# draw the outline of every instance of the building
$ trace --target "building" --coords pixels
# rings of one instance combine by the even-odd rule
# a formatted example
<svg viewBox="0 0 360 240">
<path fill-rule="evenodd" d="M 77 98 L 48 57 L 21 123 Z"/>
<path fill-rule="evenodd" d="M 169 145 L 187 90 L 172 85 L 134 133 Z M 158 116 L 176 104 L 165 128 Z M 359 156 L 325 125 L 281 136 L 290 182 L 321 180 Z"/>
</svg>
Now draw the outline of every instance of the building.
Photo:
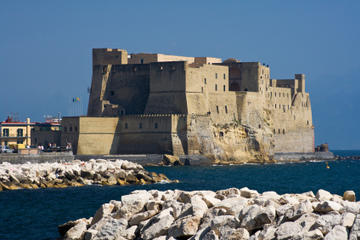
<svg viewBox="0 0 360 240">
<path fill-rule="evenodd" d="M 13 120 L 10 116 L 4 121 L 0 122 L 0 145 L 5 146 L 9 146 L 19 144 L 24 144 L 30 146 L 31 144 L 31 130 L 33 127 L 35 123 L 30 122 L 30 118 L 26 118 L 26 122 L 21 122 Z"/>
<path fill-rule="evenodd" d="M 61 137 L 61 120 L 57 118 L 47 118 L 45 122 L 39 123 L 35 123 L 31 131 L 31 141 L 34 146 L 38 146 L 40 145 L 45 147 L 45 148 L 50 144 L 58 146 L 60 146 L 61 142 L 60 143 Z"/>
<path fill-rule="evenodd" d="M 69 141 L 77 154 L 150 153 L 168 153 L 176 155 L 202 154 L 217 159 L 237 159 L 260 158 L 272 155 L 277 152 L 314 152 L 314 131 L 309 93 L 305 92 L 305 74 L 298 74 L 292 79 L 273 79 L 270 75 L 270 66 L 257 62 L 241 62 L 235 59 L 222 60 L 218 58 L 206 57 L 186 57 L 158 54 L 128 54 L 126 50 L 118 49 L 93 49 L 93 72 L 87 117 L 73 117 L 63 118 L 62 143 Z"/>
</svg>

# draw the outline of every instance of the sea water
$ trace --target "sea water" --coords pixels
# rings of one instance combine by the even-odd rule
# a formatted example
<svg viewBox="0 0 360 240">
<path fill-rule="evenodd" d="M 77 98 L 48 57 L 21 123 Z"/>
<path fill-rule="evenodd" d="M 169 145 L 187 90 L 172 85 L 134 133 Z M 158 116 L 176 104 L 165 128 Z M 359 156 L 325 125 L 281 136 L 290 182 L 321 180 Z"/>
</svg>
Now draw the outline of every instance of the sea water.
<svg viewBox="0 0 360 240">
<path fill-rule="evenodd" d="M 328 161 L 329 169 L 324 162 L 314 162 L 282 164 L 217 166 L 199 167 L 192 166 L 172 167 L 148 167 L 147 170 L 165 174 L 171 179 L 178 179 L 181 183 L 124 186 L 90 186 L 74 188 L 54 189 L 21 190 L 0 192 L 0 239 L 55 239 L 60 236 L 57 231 L 57 225 L 83 217 L 88 218 L 92 216 L 101 204 L 114 200 L 121 200 L 121 196 L 139 189 L 154 189 L 165 190 L 169 189 L 194 190 L 216 190 L 234 187 L 238 188 L 247 187 L 261 192 L 268 191 L 275 191 L 280 194 L 289 193 L 300 193 L 312 190 L 315 194 L 318 189 L 325 189 L 333 193 L 341 195 L 347 190 L 354 190 L 360 197 L 360 160 Z M 346 156 L 360 155 L 360 151 L 336 151 L 335 154 Z"/>
</svg>

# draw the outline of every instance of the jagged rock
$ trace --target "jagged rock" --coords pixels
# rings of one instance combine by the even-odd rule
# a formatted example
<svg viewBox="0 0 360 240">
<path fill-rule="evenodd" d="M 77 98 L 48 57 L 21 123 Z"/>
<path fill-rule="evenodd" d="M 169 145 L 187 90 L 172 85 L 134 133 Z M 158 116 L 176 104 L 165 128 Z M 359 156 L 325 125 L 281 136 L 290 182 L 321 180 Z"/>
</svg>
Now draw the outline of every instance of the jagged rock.
<svg viewBox="0 0 360 240">
<path fill-rule="evenodd" d="M 83 238 L 84 234 L 84 233 L 87 229 L 87 223 L 85 220 L 81 220 L 83 221 L 80 221 L 66 232 L 65 237 L 65 239 L 70 240 L 80 240 Z"/>
<path fill-rule="evenodd" d="M 174 221 L 174 219 L 172 215 L 172 210 L 171 208 L 167 208 L 159 213 L 159 214 L 150 219 L 150 220 L 141 230 L 141 238 L 146 240 L 148 239 L 152 239 L 158 237 L 162 235 L 166 235 L 167 231 Z"/>
<path fill-rule="evenodd" d="M 244 227 L 249 231 L 262 228 L 264 224 L 268 224 L 273 222 L 275 219 L 276 214 L 275 209 L 275 208 L 271 206 L 264 208 L 260 206 L 254 205 L 246 207 L 241 211 L 239 218 L 241 219 L 241 227 Z"/>
<path fill-rule="evenodd" d="M 255 190 L 251 190 L 246 187 L 242 188 L 240 190 L 240 196 L 247 198 L 253 198 L 258 196 L 260 194 Z"/>
<path fill-rule="evenodd" d="M 84 240 L 90 240 L 94 239 L 96 235 L 98 232 L 97 230 L 93 229 L 89 229 L 85 231 L 84 234 Z"/>
<path fill-rule="evenodd" d="M 168 236 L 170 237 L 171 236 L 175 238 L 180 238 L 189 237 L 197 233 L 201 218 L 200 216 L 187 216 L 176 220 L 171 226 L 168 231 Z"/>
<path fill-rule="evenodd" d="M 333 211 L 335 211 L 340 212 L 338 211 L 342 210 L 342 206 L 339 204 L 335 202 L 331 201 L 324 201 L 317 204 L 314 210 L 317 212 L 321 213 L 325 213 Z"/>
<path fill-rule="evenodd" d="M 124 217 L 128 219 L 133 215 L 141 211 L 152 196 L 151 195 L 151 194 L 146 191 L 142 190 L 144 191 L 135 191 L 130 194 L 131 195 L 126 195 L 121 197 L 122 206 L 119 211 L 119 213 L 118 213 L 120 217 Z"/>
<path fill-rule="evenodd" d="M 311 213 L 313 210 L 312 205 L 310 201 L 306 200 L 287 209 L 284 215 L 285 215 L 285 219 L 287 219 L 291 221 L 293 221 L 300 217 L 304 214 L 307 213 Z"/>
<path fill-rule="evenodd" d="M 350 232 L 349 240 L 356 240 L 360 239 L 360 214 L 357 214 L 353 225 Z"/>
<path fill-rule="evenodd" d="M 350 212 L 355 214 L 360 213 L 360 204 L 359 204 L 356 202 L 343 201 L 342 203 L 341 203 L 343 207 L 343 211 L 346 212 Z"/>
<path fill-rule="evenodd" d="M 148 210 L 150 211 L 142 212 L 141 212 L 132 216 L 129 220 L 129 224 L 130 226 L 134 225 L 138 225 L 141 222 L 150 218 L 158 213 L 158 211 L 154 210 Z"/>
<path fill-rule="evenodd" d="M 166 154 L 163 155 L 163 160 L 162 160 L 164 165 L 172 165 L 174 166 L 183 165 L 180 161 L 178 156 L 177 156 Z"/>
<path fill-rule="evenodd" d="M 216 193 L 216 198 L 220 198 L 218 199 L 222 200 L 225 198 L 238 197 L 240 196 L 240 190 L 235 188 L 230 188 L 228 189 L 222 190 L 218 190 Z M 221 196 L 223 197 L 220 197 Z"/>
<path fill-rule="evenodd" d="M 356 200 L 356 196 L 354 191 L 350 190 L 346 191 L 345 191 L 343 195 L 343 200 L 346 200 L 351 202 L 355 202 Z"/>
<path fill-rule="evenodd" d="M 92 225 L 96 223 L 105 216 L 109 215 L 112 211 L 114 209 L 114 205 L 110 203 L 106 203 L 102 205 L 96 212 L 91 223 L 91 225 Z"/>
<path fill-rule="evenodd" d="M 226 214 L 237 216 L 238 216 L 242 209 L 248 205 L 248 201 L 246 198 L 240 197 L 236 197 L 232 198 L 229 198 L 222 201 L 216 204 L 215 204 L 214 208 L 220 208 L 225 210 Z"/>
<path fill-rule="evenodd" d="M 315 229 L 317 230 L 309 231 L 304 231 L 299 235 L 301 235 L 301 239 L 306 240 L 318 240 L 323 239 L 324 235 L 322 233 L 319 229 Z"/>
<path fill-rule="evenodd" d="M 316 195 L 316 197 L 319 201 L 323 201 L 330 200 L 333 198 L 333 195 L 329 192 L 322 189 L 319 189 Z"/>
<path fill-rule="evenodd" d="M 207 205 L 206 204 L 202 199 L 200 196 L 196 195 L 192 197 L 191 198 L 190 203 L 191 201 L 192 212 L 193 216 L 200 216 L 198 217 L 202 218 L 204 214 L 205 214 L 208 209 Z"/>
<path fill-rule="evenodd" d="M 345 227 L 349 227 L 349 228 L 353 226 L 355 219 L 355 214 L 348 212 L 346 212 L 342 214 L 341 225 Z"/>
<path fill-rule="evenodd" d="M 68 230 L 75 226 L 77 223 L 77 221 L 69 221 L 65 223 L 58 226 L 58 231 L 60 235 L 60 236 L 64 236 Z"/>
<path fill-rule="evenodd" d="M 344 240 L 348 239 L 348 234 L 345 227 L 337 225 L 325 236 L 324 240 Z"/>
<path fill-rule="evenodd" d="M 316 221 L 319 217 L 319 215 L 312 213 L 308 213 L 303 215 L 294 222 L 298 223 L 301 226 L 303 231 L 305 232 L 309 232 L 311 227 L 315 224 Z M 313 228 L 316 229 L 316 226 Z"/>
<path fill-rule="evenodd" d="M 134 239 L 136 235 L 136 231 L 138 227 L 139 226 L 133 226 L 129 227 L 128 229 L 126 229 L 124 234 L 123 235 L 124 238 L 129 239 Z"/>
<path fill-rule="evenodd" d="M 330 213 L 323 215 L 319 216 L 317 220 L 315 222 L 311 227 L 310 230 L 313 230 L 318 229 L 325 235 L 336 225 L 340 225 L 341 223 L 342 217 L 339 213 L 335 212 L 330 212 Z"/>
<path fill-rule="evenodd" d="M 105 224 L 101 226 L 101 227 L 98 231 L 93 240 L 118 240 L 123 239 L 122 235 L 125 231 L 127 226 L 127 221 L 123 219 L 119 219 L 109 218 L 108 219 Z"/>
<path fill-rule="evenodd" d="M 280 240 L 291 239 L 295 239 L 301 231 L 302 229 L 300 225 L 298 223 L 294 222 L 285 222 L 278 227 L 275 233 L 276 239 Z"/>
<path fill-rule="evenodd" d="M 205 234 L 201 239 L 202 240 L 217 240 L 219 239 L 215 231 L 213 230 L 211 230 Z"/>
</svg>

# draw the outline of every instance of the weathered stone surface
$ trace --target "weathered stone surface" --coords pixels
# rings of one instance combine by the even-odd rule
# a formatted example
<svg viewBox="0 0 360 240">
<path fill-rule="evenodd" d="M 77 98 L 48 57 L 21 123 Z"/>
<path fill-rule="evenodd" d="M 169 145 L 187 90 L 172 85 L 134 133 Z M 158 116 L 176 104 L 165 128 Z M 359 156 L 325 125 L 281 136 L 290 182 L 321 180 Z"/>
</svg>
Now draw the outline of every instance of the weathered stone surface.
<svg viewBox="0 0 360 240">
<path fill-rule="evenodd" d="M 205 214 L 208 209 L 207 205 L 206 204 L 199 195 L 196 195 L 190 198 L 192 199 L 190 200 L 192 208 L 192 213 L 194 216 L 198 216 L 202 218 L 204 214 Z"/>
<path fill-rule="evenodd" d="M 356 240 L 360 239 L 360 214 L 357 214 L 353 225 L 350 232 L 349 240 Z"/>
<path fill-rule="evenodd" d="M 241 220 L 241 226 L 245 228 L 250 231 L 262 228 L 264 224 L 267 224 L 272 223 L 275 219 L 276 214 L 275 209 L 274 207 L 270 206 L 266 208 L 260 207 L 261 206 L 251 205 L 253 206 L 246 207 L 242 210 L 239 217 Z"/>
<path fill-rule="evenodd" d="M 114 209 L 114 205 L 110 203 L 106 203 L 102 205 L 96 212 L 91 223 L 91 225 L 92 225 L 96 223 L 105 216 L 109 215 L 112 211 Z"/>
<path fill-rule="evenodd" d="M 316 197 L 319 201 L 323 201 L 330 200 L 333 198 L 333 195 L 329 192 L 325 190 L 321 189 L 319 189 L 316 195 Z"/>
<path fill-rule="evenodd" d="M 127 221 L 124 219 L 115 219 L 110 217 L 106 217 L 107 221 L 102 224 L 98 229 L 95 230 L 99 231 L 95 234 L 94 240 L 114 240 L 123 239 L 122 234 L 124 234 L 127 226 Z"/>
<path fill-rule="evenodd" d="M 129 225 L 137 225 L 141 222 L 150 218 L 158 213 L 158 211 L 156 210 L 148 210 L 150 211 L 142 212 L 141 212 L 132 216 L 129 220 Z"/>
<path fill-rule="evenodd" d="M 229 214 L 231 215 L 238 216 L 241 211 L 244 207 L 248 206 L 248 201 L 246 198 L 240 197 L 232 197 L 234 198 L 230 198 L 220 201 L 219 203 L 215 204 L 214 208 L 220 208 L 225 210 L 223 211 L 227 212 L 224 214 Z"/>
<path fill-rule="evenodd" d="M 87 223 L 84 219 L 83 221 L 80 221 L 66 232 L 65 237 L 65 239 L 70 240 L 81 240 L 83 238 L 85 230 L 87 230 Z"/>
<path fill-rule="evenodd" d="M 355 202 L 356 200 L 356 196 L 354 191 L 350 190 L 346 191 L 345 191 L 343 195 L 343 200 L 346 200 L 351 202 Z"/>
<path fill-rule="evenodd" d="M 152 218 L 151 219 L 141 230 L 141 235 L 142 239 L 152 239 L 159 236 L 168 234 L 167 233 L 167 231 L 174 221 L 174 219 L 172 215 L 172 210 L 173 209 L 169 208 L 164 210 L 157 215 Z"/>
<path fill-rule="evenodd" d="M 240 190 L 240 196 L 247 198 L 253 198 L 258 196 L 260 194 L 255 190 L 251 190 L 246 187 L 242 188 Z"/>
<path fill-rule="evenodd" d="M 173 224 L 169 229 L 168 232 L 168 236 L 171 236 L 175 238 L 180 238 L 189 237 L 197 233 L 201 218 L 200 216 L 187 216 L 176 220 Z"/>
<path fill-rule="evenodd" d="M 353 226 L 355 219 L 355 214 L 348 212 L 346 212 L 342 214 L 341 225 L 345 227 L 349 227 Z"/>
<path fill-rule="evenodd" d="M 298 223 L 294 222 L 285 222 L 279 226 L 275 233 L 276 239 L 280 240 L 285 239 L 292 239 L 300 233 L 302 229 L 300 225 Z"/>
<path fill-rule="evenodd" d="M 321 213 L 325 213 L 333 211 L 335 211 L 340 212 L 338 211 L 342 210 L 342 206 L 339 204 L 335 202 L 331 201 L 324 201 L 317 204 L 314 210 L 317 212 Z"/>
<path fill-rule="evenodd" d="M 325 236 L 324 240 L 344 240 L 348 239 L 348 235 L 345 227 L 337 225 Z"/>
</svg>

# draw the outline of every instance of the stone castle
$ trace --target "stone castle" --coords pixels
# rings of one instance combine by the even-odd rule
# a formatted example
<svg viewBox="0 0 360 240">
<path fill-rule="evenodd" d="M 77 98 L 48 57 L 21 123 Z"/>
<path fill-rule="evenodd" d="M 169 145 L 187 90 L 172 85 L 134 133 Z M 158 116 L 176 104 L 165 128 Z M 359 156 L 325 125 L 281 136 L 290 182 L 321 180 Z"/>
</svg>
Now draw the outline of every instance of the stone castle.
<svg viewBox="0 0 360 240">
<path fill-rule="evenodd" d="M 242 62 L 232 58 L 223 61 L 219 58 L 207 57 L 187 57 L 148 53 L 128 54 L 126 50 L 118 49 L 93 49 L 93 71 L 87 117 L 68 117 L 63 119 L 62 141 L 71 141 L 77 154 L 159 154 L 188 155 L 204 155 L 210 158 L 237 162 L 256 161 L 267 161 L 276 152 L 302 153 L 314 151 L 314 131 L 309 93 L 305 92 L 305 74 L 295 74 L 294 79 L 271 79 L 270 74 L 270 67 L 259 62 Z"/>
</svg>

